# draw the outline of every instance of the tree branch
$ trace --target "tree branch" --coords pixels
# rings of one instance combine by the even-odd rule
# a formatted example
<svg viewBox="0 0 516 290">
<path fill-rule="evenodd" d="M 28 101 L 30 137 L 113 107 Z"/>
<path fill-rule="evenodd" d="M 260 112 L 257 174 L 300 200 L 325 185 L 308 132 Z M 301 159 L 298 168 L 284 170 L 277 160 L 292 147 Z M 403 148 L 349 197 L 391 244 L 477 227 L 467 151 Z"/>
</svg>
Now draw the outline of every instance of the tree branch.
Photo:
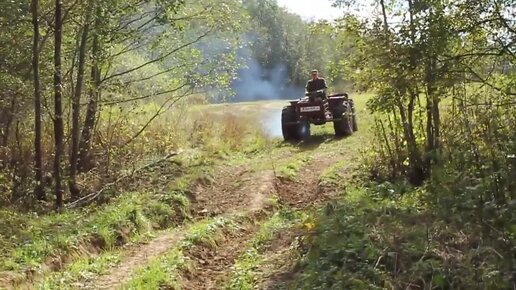
<svg viewBox="0 0 516 290">
<path fill-rule="evenodd" d="M 158 96 L 178 91 L 187 86 L 187 83 L 185 83 L 180 86 L 173 89 L 168 90 L 142 96 L 129 99 L 124 99 L 124 100 L 100 102 L 99 104 L 105 105 L 107 106 L 120 104 L 134 101 L 146 99 L 152 97 Z"/>
<path fill-rule="evenodd" d="M 135 170 L 130 173 L 125 174 L 121 176 L 114 181 L 110 183 L 105 184 L 100 190 L 87 195 L 77 200 L 66 205 L 66 208 L 72 208 L 89 203 L 94 200 L 104 192 L 108 189 L 114 186 L 118 183 L 127 178 L 132 176 L 136 173 L 139 173 L 149 168 L 165 161 L 179 154 L 178 152 L 171 152 L 160 159 L 154 162 L 145 165 Z"/>
<path fill-rule="evenodd" d="M 142 133 L 144 132 L 147 127 L 151 124 L 153 120 L 169 109 L 176 103 L 184 97 L 191 94 L 191 90 L 188 90 L 190 91 L 184 93 L 180 96 L 174 97 L 169 98 L 159 107 L 157 112 L 151 117 L 141 129 L 128 140 L 121 145 L 122 148 L 129 144 L 134 140 Z M 173 102 L 165 109 L 165 106 L 171 101 Z"/>
<path fill-rule="evenodd" d="M 130 80 L 123 83 L 124 86 L 130 85 L 130 84 L 143 81 L 146 81 L 163 74 L 165 74 L 172 71 L 176 69 L 182 68 L 187 66 L 187 64 L 182 64 L 184 65 L 176 66 L 172 67 L 168 69 L 162 71 L 149 76 L 134 80 Z"/>
<path fill-rule="evenodd" d="M 119 73 L 116 73 L 103 79 L 103 82 L 109 80 L 113 78 L 122 76 L 140 69 L 148 65 L 158 62 L 179 51 L 183 49 L 196 43 L 205 37 L 212 31 L 213 31 L 213 27 L 192 41 L 184 44 L 174 49 L 163 55 L 145 63 L 127 70 Z"/>
<path fill-rule="evenodd" d="M 483 83 L 495 90 L 503 94 L 512 96 L 516 96 L 516 93 L 514 93 L 510 91 L 504 90 L 490 83 L 476 72 L 476 71 L 467 65 L 463 64 L 468 70 L 471 73 Z M 468 81 L 474 82 L 474 80 L 470 80 Z"/>
</svg>

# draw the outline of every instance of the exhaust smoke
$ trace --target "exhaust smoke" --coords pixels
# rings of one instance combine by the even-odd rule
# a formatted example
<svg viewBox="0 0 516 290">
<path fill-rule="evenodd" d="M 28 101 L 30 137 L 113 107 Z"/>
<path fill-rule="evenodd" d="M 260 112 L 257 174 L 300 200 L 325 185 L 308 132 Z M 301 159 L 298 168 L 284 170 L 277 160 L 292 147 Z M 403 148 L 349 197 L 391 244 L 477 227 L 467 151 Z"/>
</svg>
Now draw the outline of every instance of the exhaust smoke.
<svg viewBox="0 0 516 290">
<path fill-rule="evenodd" d="M 263 130 L 269 138 L 282 137 L 281 120 L 281 112 L 283 105 L 287 105 L 288 103 L 283 104 L 273 103 L 273 101 L 282 100 L 292 100 L 300 98 L 304 95 L 304 86 L 293 84 L 290 77 L 290 72 L 285 64 L 279 63 L 269 68 L 267 68 L 258 61 L 252 54 L 249 48 L 245 47 L 239 51 L 239 55 L 245 64 L 245 66 L 237 71 L 237 77 L 231 84 L 231 88 L 234 94 L 230 102 L 244 102 L 267 101 L 260 108 L 259 118 Z"/>
<path fill-rule="evenodd" d="M 262 114 L 261 117 L 261 125 L 267 137 L 272 138 L 281 137 L 282 135 L 281 122 L 281 109 L 274 109 L 274 110 Z"/>
<path fill-rule="evenodd" d="M 296 99 L 303 95 L 305 89 L 301 86 L 297 86 L 290 83 L 289 73 L 285 65 L 279 63 L 270 69 L 265 69 L 253 58 L 247 61 L 247 67 L 239 70 L 237 73 L 237 78 L 232 84 L 232 88 L 235 93 L 234 101 L 238 102 L 245 101 L 269 100 L 290 99 Z"/>
</svg>

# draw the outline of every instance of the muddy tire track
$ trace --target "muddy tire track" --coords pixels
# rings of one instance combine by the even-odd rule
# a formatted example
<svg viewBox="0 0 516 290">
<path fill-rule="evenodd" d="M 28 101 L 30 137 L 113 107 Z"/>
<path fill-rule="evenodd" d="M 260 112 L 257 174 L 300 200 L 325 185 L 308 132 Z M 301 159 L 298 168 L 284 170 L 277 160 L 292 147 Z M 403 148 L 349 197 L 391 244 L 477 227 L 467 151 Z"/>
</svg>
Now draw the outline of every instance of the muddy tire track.
<svg viewBox="0 0 516 290">
<path fill-rule="evenodd" d="M 183 274 L 182 289 L 192 290 L 209 289 L 222 289 L 227 281 L 228 272 L 235 263 L 238 258 L 242 255 L 246 248 L 241 246 L 246 244 L 251 240 L 258 229 L 257 225 L 252 224 L 231 232 L 227 233 L 224 240 L 220 241 L 220 245 L 215 248 L 209 248 L 201 246 L 196 247 L 185 253 L 193 262 L 193 272 Z"/>
<path fill-rule="evenodd" d="M 163 235 L 151 241 L 147 244 L 133 247 L 126 251 L 121 258 L 121 262 L 113 268 L 109 269 L 109 273 L 97 277 L 93 280 L 89 281 L 83 286 L 80 288 L 87 289 L 113 289 L 128 282 L 132 277 L 135 271 L 139 270 L 141 266 L 146 265 L 153 259 L 164 254 L 184 236 L 184 232 L 179 230 L 174 232 Z"/>
<path fill-rule="evenodd" d="M 219 242 L 218 246 L 214 248 L 210 248 L 201 246 L 192 249 L 186 253 L 194 263 L 191 273 L 186 273 L 183 278 L 183 289 L 222 289 L 227 281 L 232 268 L 237 260 L 247 248 L 247 244 L 252 240 L 259 229 L 258 223 L 273 212 L 272 207 L 267 203 L 268 199 L 276 193 L 275 184 L 276 179 L 273 170 L 266 170 L 250 174 L 243 179 L 244 183 L 238 187 L 239 194 L 248 196 L 247 200 L 241 200 L 242 204 L 233 204 L 229 209 L 237 213 L 236 209 L 243 208 L 246 210 L 238 212 L 241 213 L 245 212 L 249 221 L 236 230 L 229 232 L 225 235 L 224 241 Z M 222 201 L 218 201 L 211 204 L 216 209 Z M 199 194 L 210 194 L 202 191 Z"/>
<path fill-rule="evenodd" d="M 221 168 L 219 172 L 219 178 L 209 185 L 205 185 L 201 184 L 194 186 L 194 211 L 197 218 L 206 217 L 211 217 L 223 214 L 228 215 L 246 212 L 252 212 L 260 210 L 264 207 L 267 199 L 274 191 L 274 174 L 272 170 L 253 172 L 249 169 L 245 167 L 237 168 Z"/>
<path fill-rule="evenodd" d="M 254 288 L 257 289 L 269 290 L 286 289 L 287 282 L 294 279 L 297 271 L 295 261 L 300 258 L 296 248 L 292 248 L 292 243 L 304 233 L 300 230 L 295 230 L 291 229 L 282 233 L 264 253 L 264 259 L 257 269 L 257 278 L 259 286 Z"/>
<path fill-rule="evenodd" d="M 252 216 L 259 215 L 267 206 L 267 200 L 274 190 L 274 173 L 270 170 L 253 172 L 244 166 L 234 168 L 222 167 L 218 169 L 218 179 L 211 183 L 200 181 L 194 185 L 192 190 L 193 198 L 193 220 L 223 215 L 230 216 L 238 213 Z M 188 226 L 183 226 L 170 233 L 162 235 L 143 245 L 134 246 L 123 252 L 120 262 L 115 266 L 108 269 L 106 273 L 87 281 L 81 281 L 81 289 L 114 289 L 129 282 L 138 270 L 147 265 L 151 260 L 160 256 L 172 249 L 188 230 Z M 213 264 L 216 272 L 218 262 L 227 261 L 233 262 L 229 254 L 237 253 L 238 248 L 241 244 L 237 243 L 232 251 L 224 255 Z M 252 234 L 252 231 L 245 230 L 231 239 L 232 243 Z M 200 259 L 193 259 L 195 267 L 201 264 Z M 211 285 L 209 279 L 203 279 L 207 285 Z M 199 251 L 208 253 L 206 249 L 198 248 Z M 194 281 L 189 285 L 197 285 Z M 214 255 L 213 259 L 219 256 Z"/>
<path fill-rule="evenodd" d="M 293 209 L 305 209 L 303 208 L 314 206 L 330 199 L 334 196 L 335 191 L 330 188 L 324 188 L 319 186 L 319 179 L 321 174 L 324 170 L 338 161 L 336 153 L 320 153 L 315 156 L 312 162 L 300 170 L 295 181 L 281 179 L 277 179 L 275 185 L 280 202 L 281 203 L 288 206 Z"/>
<path fill-rule="evenodd" d="M 250 243 L 259 229 L 256 225 L 228 236 L 228 238 L 215 249 L 197 249 L 190 253 L 196 261 L 193 273 L 186 274 L 185 289 L 223 289 L 226 285 L 236 261 L 247 248 Z M 286 204 L 293 208 L 304 208 L 329 199 L 331 195 L 324 191 L 318 190 L 318 184 L 320 173 L 329 166 L 336 162 L 335 157 L 331 154 L 320 154 L 314 161 L 302 168 L 298 175 L 299 181 L 291 181 L 279 180 L 274 174 L 274 172 L 269 172 L 260 178 L 255 178 L 253 183 L 255 188 L 260 192 L 264 190 L 270 194 L 274 194 L 280 199 L 280 203 Z M 288 233 L 286 235 L 279 238 L 266 250 L 269 252 L 284 251 L 296 236 Z M 269 212 L 264 216 L 259 216 L 255 224 L 273 212 Z M 251 190 L 252 188 L 243 187 L 242 190 Z M 248 208 L 253 208 L 253 205 L 246 204 Z"/>
<path fill-rule="evenodd" d="M 333 200 L 338 193 L 342 190 L 352 177 L 357 164 L 352 162 L 343 166 L 339 171 L 342 177 L 342 187 L 329 187 L 319 186 L 319 178 L 324 169 L 337 163 L 340 155 L 334 154 L 328 154 L 321 159 L 317 159 L 304 170 L 300 175 L 300 182 L 282 181 L 278 181 L 279 194 L 283 202 L 296 209 L 302 209 L 318 207 L 326 202 Z M 267 248 L 264 254 L 264 262 L 260 264 L 257 270 L 259 285 L 254 289 L 288 289 L 288 283 L 294 280 L 296 276 L 303 269 L 299 269 L 297 264 L 304 247 L 301 237 L 307 233 L 298 228 L 293 228 L 279 234 L 269 248 Z"/>
<path fill-rule="evenodd" d="M 235 231 L 227 232 L 225 240 L 220 242 L 216 248 L 207 248 L 200 245 L 186 252 L 193 262 L 192 272 L 183 274 L 185 289 L 220 289 L 231 270 L 237 258 L 246 250 L 246 246 L 259 228 L 255 222 L 271 213 L 268 201 L 272 196 L 277 196 L 280 202 L 294 208 L 304 208 L 331 198 L 328 193 L 319 189 L 318 184 L 320 173 L 327 167 L 337 161 L 333 154 L 323 153 L 317 155 L 312 162 L 300 170 L 297 182 L 276 179 L 273 170 L 263 170 L 254 172 L 249 166 L 242 165 L 237 167 L 221 166 L 217 168 L 216 179 L 211 182 L 203 180 L 193 184 L 191 191 L 192 197 L 193 220 L 218 216 L 230 216 L 238 214 L 244 214 L 252 220 Z M 135 246 L 123 251 L 120 263 L 108 269 L 105 274 L 100 275 L 87 281 L 81 281 L 81 289 L 115 289 L 129 282 L 134 276 L 138 270 L 145 266 L 152 260 L 172 249 L 188 230 L 186 225 L 156 238 L 146 244 Z"/>
</svg>

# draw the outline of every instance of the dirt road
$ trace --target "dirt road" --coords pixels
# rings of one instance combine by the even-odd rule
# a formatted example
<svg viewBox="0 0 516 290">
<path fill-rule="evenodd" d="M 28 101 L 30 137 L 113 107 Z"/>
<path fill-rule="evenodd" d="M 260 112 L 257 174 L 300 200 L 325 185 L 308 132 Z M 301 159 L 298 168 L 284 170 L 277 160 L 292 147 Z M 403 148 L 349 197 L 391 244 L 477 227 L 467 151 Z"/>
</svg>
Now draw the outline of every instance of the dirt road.
<svg viewBox="0 0 516 290">
<path fill-rule="evenodd" d="M 313 135 L 309 142 L 289 145 L 278 140 L 273 142 L 268 151 L 246 156 L 238 162 L 221 163 L 216 166 L 212 181 L 200 180 L 191 182 L 188 189 L 192 204 L 189 219 L 176 228 L 166 231 L 151 239 L 146 244 L 128 246 L 119 251 L 117 262 L 107 265 L 95 275 L 85 275 L 70 287 L 76 289 L 132 289 L 155 285 L 159 288 L 204 289 L 245 289 L 252 286 L 233 285 L 231 281 L 240 279 L 238 269 L 248 252 L 260 248 L 259 258 L 261 262 L 253 266 L 254 281 L 248 283 L 259 289 L 273 288 L 288 279 L 290 263 L 289 252 L 299 235 L 298 230 L 294 227 L 271 232 L 269 239 L 263 240 L 264 226 L 280 212 L 300 212 L 312 210 L 322 206 L 340 192 L 351 177 L 358 163 L 361 145 L 368 137 L 366 132 L 360 131 L 350 137 L 342 139 L 335 138 L 331 124 L 311 129 Z M 269 104 L 265 103 L 260 105 L 250 104 L 235 106 L 240 114 L 246 114 L 250 111 L 260 112 L 264 126 L 277 127 L 267 115 L 272 110 L 280 110 L 282 103 Z M 329 185 L 320 182 L 329 174 L 338 181 Z M 220 219 L 227 220 L 223 225 L 210 226 L 209 223 Z M 101 257 L 91 257 L 95 263 Z M 218 106 L 224 110 L 229 106 Z M 256 240 L 261 240 L 258 247 Z"/>
</svg>

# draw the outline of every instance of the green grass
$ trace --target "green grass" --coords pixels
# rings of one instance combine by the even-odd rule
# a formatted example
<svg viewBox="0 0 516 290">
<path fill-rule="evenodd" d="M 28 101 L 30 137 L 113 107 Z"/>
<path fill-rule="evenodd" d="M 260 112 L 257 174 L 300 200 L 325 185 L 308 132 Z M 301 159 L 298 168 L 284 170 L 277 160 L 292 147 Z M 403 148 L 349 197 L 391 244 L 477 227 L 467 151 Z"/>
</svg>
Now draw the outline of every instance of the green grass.
<svg viewBox="0 0 516 290">
<path fill-rule="evenodd" d="M 179 287 L 179 281 L 178 276 L 182 270 L 188 269 L 189 265 L 188 259 L 183 255 L 183 251 L 200 244 L 215 248 L 217 242 L 222 236 L 222 229 L 235 227 L 234 220 L 223 218 L 216 218 L 193 223 L 189 228 L 187 233 L 178 242 L 178 244 L 165 254 L 152 260 L 148 265 L 138 270 L 134 278 L 123 287 L 123 289 L 156 289 L 162 286 L 166 285 L 175 289 Z M 95 279 L 98 275 L 102 274 L 110 267 L 119 263 L 120 259 L 120 251 L 115 250 L 105 252 L 98 257 L 84 257 L 77 260 L 68 266 L 65 271 L 57 272 L 47 276 L 37 287 L 39 289 L 74 289 L 81 285 L 81 281 Z"/>
<path fill-rule="evenodd" d="M 191 225 L 188 231 L 183 238 L 179 241 L 177 246 L 174 247 L 164 255 L 153 260 L 145 267 L 139 270 L 133 278 L 126 284 L 121 289 L 158 289 L 163 288 L 180 289 L 180 282 L 179 277 L 180 273 L 190 267 L 190 263 L 187 257 L 184 256 L 183 252 L 194 247 L 201 244 L 209 247 L 217 247 L 217 241 L 221 239 L 223 235 L 223 230 L 233 228 L 237 225 L 235 220 L 227 218 L 218 217 L 217 218 L 201 221 Z"/>
<path fill-rule="evenodd" d="M 303 216 L 301 213 L 283 210 L 276 213 L 271 217 L 262 223 L 258 232 L 249 244 L 246 250 L 236 261 L 232 271 L 230 280 L 225 287 L 227 289 L 254 289 L 256 282 L 256 268 L 263 262 L 265 246 L 270 243 L 276 238 L 278 233 L 286 230 L 300 224 Z"/>
<path fill-rule="evenodd" d="M 182 208 L 188 205 L 176 198 L 174 194 L 168 195 L 164 193 L 159 197 L 152 193 L 146 192 L 135 192 L 125 194 L 109 205 L 98 208 L 90 208 L 77 211 L 66 211 L 62 213 L 44 216 L 39 218 L 35 217 L 28 219 L 24 216 L 18 216 L 19 227 L 13 231 L 9 239 L 12 244 L 6 249 L 5 255 L 0 263 L 0 269 L 18 271 L 25 267 L 39 269 L 45 258 L 51 256 L 57 256 L 70 254 L 74 252 L 74 248 L 82 243 L 89 243 L 90 237 L 96 236 L 103 249 L 109 249 L 115 247 L 118 240 L 127 238 L 119 235 L 121 231 L 125 231 L 129 238 L 135 239 L 150 232 L 154 223 L 159 223 L 161 219 L 173 219 L 177 213 L 174 211 L 175 206 Z M 177 201 L 174 203 L 163 203 L 159 200 L 166 197 Z M 3 211 L 0 215 L 13 217 L 14 213 Z"/>
<path fill-rule="evenodd" d="M 337 187 L 342 187 L 344 178 L 341 172 L 345 166 L 350 162 L 346 160 L 342 160 L 337 162 L 331 166 L 327 168 L 320 174 L 319 179 L 319 186 L 325 186 L 330 187 L 328 186 Z"/>
<path fill-rule="evenodd" d="M 298 261 L 301 269 L 295 277 L 291 279 L 287 289 L 384 289 L 387 284 L 389 288 L 404 289 L 411 283 L 421 289 L 425 285 L 432 285 L 432 289 L 510 289 L 510 280 L 503 277 L 500 265 L 501 256 L 494 252 L 486 241 L 480 241 L 476 236 L 468 236 L 463 223 L 453 224 L 438 219 L 423 201 L 425 195 L 432 194 L 424 189 L 415 189 L 402 184 L 370 184 L 366 187 L 349 189 L 337 202 L 319 210 L 315 218 L 314 231 L 302 238 L 309 251 Z"/>
<path fill-rule="evenodd" d="M 310 250 L 301 262 L 303 266 L 303 272 L 293 280 L 291 287 L 298 289 L 381 289 L 379 281 L 385 281 L 389 275 L 387 269 L 393 265 L 391 258 L 387 256 L 377 264 L 378 259 L 390 251 L 396 252 L 392 244 L 388 245 L 377 242 L 385 238 L 393 242 L 392 238 L 406 232 L 409 226 L 401 224 L 386 226 L 386 223 L 396 222 L 391 216 L 412 208 L 417 212 L 417 207 L 411 202 L 394 202 L 376 198 L 364 189 L 355 188 L 347 191 L 337 204 L 329 205 L 320 211 L 315 220 L 315 235 L 309 235 L 304 238 Z M 424 244 L 418 240 L 414 245 L 424 252 Z M 397 190 L 397 188 L 385 188 L 385 191 Z"/>
<path fill-rule="evenodd" d="M 100 206 L 92 205 L 84 208 L 43 215 L 19 213 L 11 210 L 0 210 L 0 217 L 4 222 L 0 228 L 0 271 L 10 271 L 21 272 L 27 269 L 31 269 L 39 272 L 43 270 L 42 265 L 50 257 L 76 257 L 76 248 L 84 244 L 88 246 L 93 243 L 103 251 L 111 250 L 127 242 L 138 242 L 150 235 L 156 230 L 167 228 L 180 223 L 189 216 L 190 202 L 186 195 L 191 182 L 201 178 L 207 179 L 212 173 L 212 162 L 208 162 L 195 154 L 194 156 L 182 157 L 181 176 L 175 178 L 171 176 L 164 180 L 159 181 L 160 177 L 167 173 L 161 169 L 151 169 L 147 172 L 141 174 L 140 179 L 145 182 L 138 187 L 148 188 L 144 191 L 120 193 L 112 190 L 107 192 L 107 195 L 116 196 L 108 204 Z M 91 241 L 94 236 L 95 242 Z"/>
<path fill-rule="evenodd" d="M 299 154 L 289 159 L 287 162 L 278 165 L 276 168 L 276 175 L 281 178 L 288 180 L 295 181 L 298 173 L 302 168 L 310 163 L 314 159 L 310 155 L 304 154 Z"/>
<path fill-rule="evenodd" d="M 238 153 L 238 152 L 228 159 L 228 164 L 236 166 L 241 165 L 249 166 L 250 170 L 257 171 L 271 170 L 293 154 L 299 152 L 299 148 L 289 143 L 285 143 L 277 137 L 276 139 L 268 140 L 263 149 L 252 154 Z"/>
<path fill-rule="evenodd" d="M 273 215 L 261 224 L 260 228 L 251 243 L 253 247 L 257 249 L 261 249 L 264 245 L 270 242 L 275 239 L 277 233 L 283 230 L 292 226 L 300 221 L 303 215 L 299 212 L 294 212 L 286 209 L 282 209 Z"/>
<path fill-rule="evenodd" d="M 108 268 L 117 264 L 120 262 L 120 257 L 118 252 L 114 251 L 104 253 L 100 256 L 95 258 L 89 257 L 84 257 L 77 260 L 66 269 L 66 271 L 54 273 L 45 277 L 43 281 L 35 288 L 40 289 L 73 289 L 78 287 L 82 284 L 80 281 L 84 280 L 95 279 L 96 276 L 105 272 Z"/>
<path fill-rule="evenodd" d="M 119 289 L 160 289 L 165 286 L 169 289 L 180 289 L 180 282 L 177 274 L 188 267 L 188 262 L 181 249 L 175 248 L 174 250 L 170 251 L 158 259 L 151 261 L 144 270 L 143 270 L 133 279 L 127 284 Z"/>
</svg>

